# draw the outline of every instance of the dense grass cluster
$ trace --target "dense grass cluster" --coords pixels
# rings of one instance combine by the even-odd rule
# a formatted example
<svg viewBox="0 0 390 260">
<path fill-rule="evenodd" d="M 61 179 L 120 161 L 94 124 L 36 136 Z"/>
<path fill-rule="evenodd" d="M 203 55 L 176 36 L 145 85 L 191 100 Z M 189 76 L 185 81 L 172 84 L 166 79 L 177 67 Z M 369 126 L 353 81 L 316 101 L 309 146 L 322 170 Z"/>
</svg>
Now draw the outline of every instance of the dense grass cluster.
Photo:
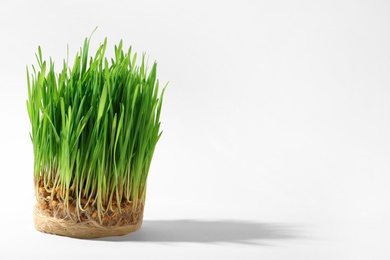
<svg viewBox="0 0 390 260">
<path fill-rule="evenodd" d="M 115 55 L 109 62 L 105 56 L 107 40 L 99 47 L 94 57 L 88 57 L 89 39 L 85 39 L 83 48 L 77 53 L 72 68 L 65 59 L 61 71 L 56 74 L 53 61 L 44 61 L 39 46 L 37 56 L 38 68 L 32 67 L 32 74 L 27 69 L 28 89 L 27 109 L 32 128 L 30 133 L 34 152 L 34 176 L 36 191 L 43 188 L 54 199 L 62 200 L 67 207 L 71 203 L 76 204 L 77 216 L 92 203 L 101 217 L 114 202 L 119 207 L 124 202 L 131 202 L 134 208 L 145 199 L 146 182 L 155 147 L 161 135 L 159 121 L 162 102 L 163 91 L 159 91 L 159 83 L 156 77 L 156 62 L 148 72 L 144 54 L 140 65 L 136 65 L 137 54 L 132 54 L 131 47 L 125 53 L 122 48 L 122 40 L 115 48 Z"/>
</svg>

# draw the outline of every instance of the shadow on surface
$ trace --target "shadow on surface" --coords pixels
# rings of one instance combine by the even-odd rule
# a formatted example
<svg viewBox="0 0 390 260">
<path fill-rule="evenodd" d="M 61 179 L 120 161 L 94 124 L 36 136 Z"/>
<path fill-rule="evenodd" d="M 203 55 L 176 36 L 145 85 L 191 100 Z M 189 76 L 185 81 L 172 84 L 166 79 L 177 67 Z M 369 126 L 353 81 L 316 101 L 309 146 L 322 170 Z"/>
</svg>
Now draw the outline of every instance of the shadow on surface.
<svg viewBox="0 0 390 260">
<path fill-rule="evenodd" d="M 302 237 L 297 234 L 297 228 L 287 224 L 263 223 L 240 221 L 211 221 L 189 220 L 145 220 L 140 230 L 125 236 L 100 238 L 96 240 L 107 241 L 126 241 L 165 242 L 215 243 L 233 243 L 261 245 L 266 239 L 269 243 L 271 240 L 281 240 L 298 238 Z"/>
</svg>

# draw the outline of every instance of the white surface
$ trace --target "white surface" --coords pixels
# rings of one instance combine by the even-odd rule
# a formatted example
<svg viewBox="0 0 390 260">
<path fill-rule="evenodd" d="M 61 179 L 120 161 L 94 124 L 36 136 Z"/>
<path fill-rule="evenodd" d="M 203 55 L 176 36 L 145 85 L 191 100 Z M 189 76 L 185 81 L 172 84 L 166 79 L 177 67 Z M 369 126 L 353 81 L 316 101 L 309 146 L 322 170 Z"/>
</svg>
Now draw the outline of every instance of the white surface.
<svg viewBox="0 0 390 260">
<path fill-rule="evenodd" d="M 69 259 L 74 257 L 92 259 L 157 259 L 390 259 L 389 189 L 390 175 L 390 34 L 389 1 L 103 1 L 70 1 L 0 1 L 1 162 L 2 166 L 0 259 Z M 95 26 L 99 26 L 91 43 L 96 47 L 107 35 L 111 49 L 121 39 L 139 53 L 146 51 L 150 61 L 157 60 L 159 77 L 162 82 L 171 81 L 166 93 L 162 119 L 163 136 L 156 150 L 150 173 L 144 226 L 136 233 L 122 238 L 85 241 L 41 234 L 32 225 L 32 206 L 34 202 L 32 184 L 33 153 L 28 134 L 30 128 L 25 106 L 26 90 L 25 66 L 35 63 L 36 46 L 41 45 L 46 58 L 51 55 L 58 65 L 66 55 L 67 43 L 72 57 Z"/>
</svg>

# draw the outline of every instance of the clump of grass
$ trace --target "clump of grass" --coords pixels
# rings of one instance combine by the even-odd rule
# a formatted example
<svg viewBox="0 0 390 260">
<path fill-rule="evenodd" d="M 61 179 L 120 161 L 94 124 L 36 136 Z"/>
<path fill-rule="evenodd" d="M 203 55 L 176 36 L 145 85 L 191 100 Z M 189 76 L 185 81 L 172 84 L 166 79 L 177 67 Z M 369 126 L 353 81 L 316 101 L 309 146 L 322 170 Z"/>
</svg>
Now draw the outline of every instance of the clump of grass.
<svg viewBox="0 0 390 260">
<path fill-rule="evenodd" d="M 131 47 L 124 53 L 122 41 L 115 47 L 115 56 L 109 61 L 105 56 L 107 38 L 100 46 L 93 58 L 87 55 L 91 38 L 87 38 L 76 56 L 72 68 L 65 59 L 60 72 L 56 74 L 54 63 L 51 58 L 49 62 L 43 60 L 40 46 L 36 55 L 38 67 L 32 66 L 32 74 L 27 68 L 28 93 L 27 108 L 32 128 L 30 134 L 34 152 L 34 180 L 37 197 L 49 198 L 54 206 L 60 203 L 69 211 L 74 211 L 74 218 L 79 220 L 82 213 L 92 206 L 101 221 L 105 213 L 113 209 L 113 205 L 120 210 L 122 205 L 131 205 L 135 209 L 145 198 L 147 178 L 155 147 L 161 135 L 160 126 L 160 115 L 164 90 L 159 91 L 159 82 L 156 78 L 156 61 L 149 72 L 143 54 L 140 65 L 136 65 L 137 53 L 132 54 Z"/>
</svg>

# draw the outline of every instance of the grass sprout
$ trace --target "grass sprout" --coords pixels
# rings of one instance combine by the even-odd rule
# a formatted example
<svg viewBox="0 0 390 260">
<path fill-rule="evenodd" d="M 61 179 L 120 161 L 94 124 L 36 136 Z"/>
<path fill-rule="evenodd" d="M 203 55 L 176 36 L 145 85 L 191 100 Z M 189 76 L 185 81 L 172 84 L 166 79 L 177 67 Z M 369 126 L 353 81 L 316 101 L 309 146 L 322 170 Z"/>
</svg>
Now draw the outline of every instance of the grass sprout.
<svg viewBox="0 0 390 260">
<path fill-rule="evenodd" d="M 54 63 L 51 58 L 48 62 L 42 58 L 42 51 L 39 46 L 36 56 L 38 67 L 27 68 L 27 79 L 28 91 L 27 108 L 32 127 L 30 133 L 34 154 L 34 179 L 36 196 L 42 190 L 54 200 L 61 200 L 68 210 L 71 205 L 75 205 L 75 216 L 79 216 L 89 206 L 94 206 L 100 218 L 115 204 L 119 209 L 124 202 L 130 203 L 134 208 L 145 199 L 147 177 L 156 145 L 162 133 L 160 129 L 160 115 L 165 87 L 159 90 L 159 82 L 156 78 L 157 62 L 149 70 L 145 61 L 145 54 L 142 55 L 140 64 L 136 65 L 137 55 L 131 48 L 124 52 L 122 40 L 115 48 L 114 56 L 110 61 L 105 57 L 107 38 L 100 46 L 93 57 L 88 55 L 90 38 L 86 38 L 83 46 L 76 55 L 72 68 L 65 59 L 60 72 L 56 74 Z"/>
</svg>

